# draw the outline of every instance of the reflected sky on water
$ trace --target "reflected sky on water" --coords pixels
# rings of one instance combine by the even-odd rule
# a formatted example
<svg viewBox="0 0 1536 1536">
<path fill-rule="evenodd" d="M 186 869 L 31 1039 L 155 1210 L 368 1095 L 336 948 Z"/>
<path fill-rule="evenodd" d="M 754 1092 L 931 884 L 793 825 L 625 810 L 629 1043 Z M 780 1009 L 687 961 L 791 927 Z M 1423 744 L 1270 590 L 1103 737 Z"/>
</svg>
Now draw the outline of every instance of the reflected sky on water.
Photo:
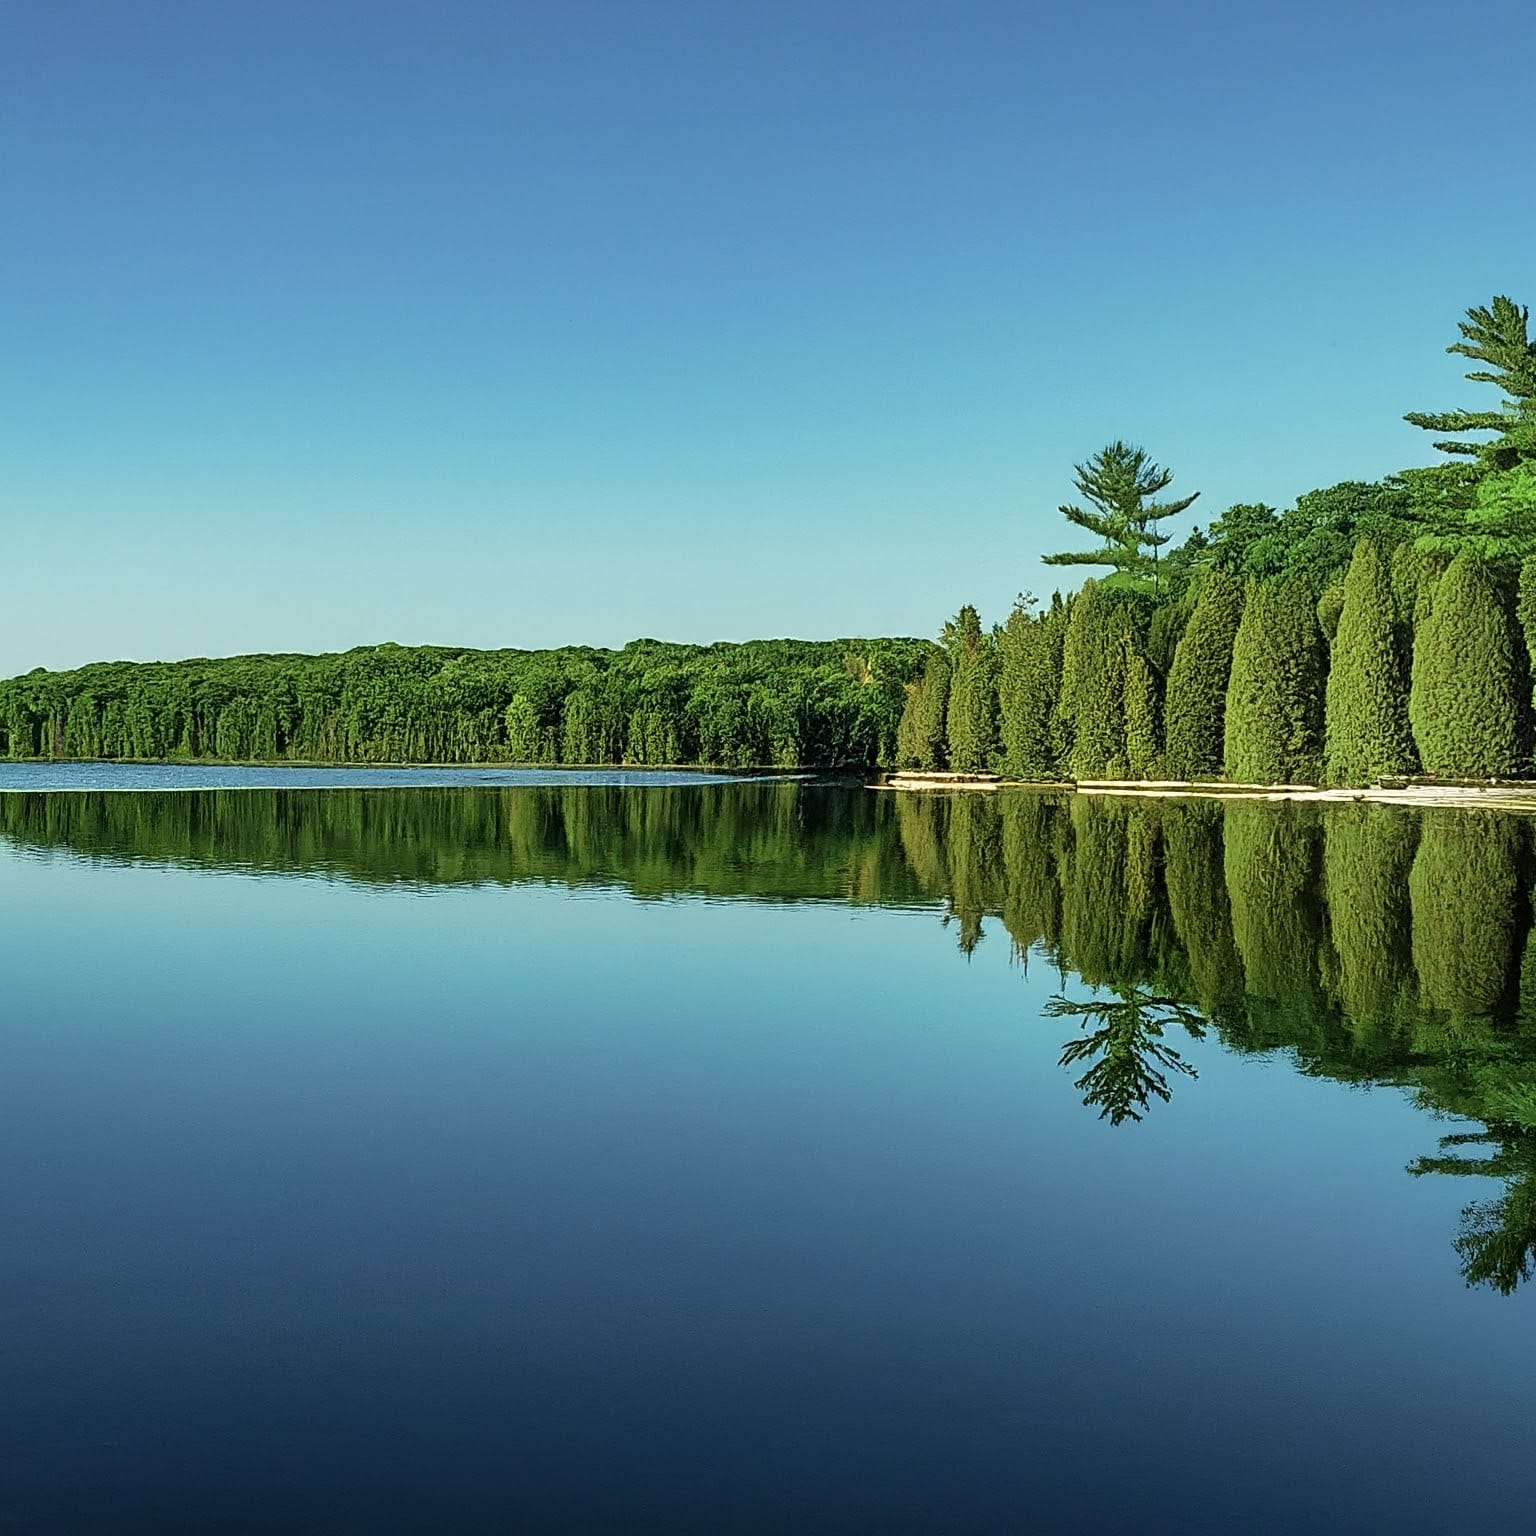
<svg viewBox="0 0 1536 1536">
<path fill-rule="evenodd" d="M 775 784 L 0 797 L 0 931 L 5 935 L 0 1290 L 0 1530 L 1234 1530 L 1447 1531 L 1528 1509 L 1536 1287 L 1524 1286 L 1536 1224 L 1529 827 L 1501 817 L 1359 808 L 1114 804 L 1036 795 L 920 798 Z"/>
</svg>

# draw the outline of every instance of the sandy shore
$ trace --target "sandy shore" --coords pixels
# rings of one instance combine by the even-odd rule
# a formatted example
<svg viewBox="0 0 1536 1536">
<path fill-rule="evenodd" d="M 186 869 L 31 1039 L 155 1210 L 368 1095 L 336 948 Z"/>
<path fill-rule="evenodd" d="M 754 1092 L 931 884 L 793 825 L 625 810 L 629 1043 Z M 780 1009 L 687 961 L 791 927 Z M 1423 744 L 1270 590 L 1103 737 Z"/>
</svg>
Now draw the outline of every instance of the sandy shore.
<svg viewBox="0 0 1536 1536">
<path fill-rule="evenodd" d="M 1055 783 L 1008 780 L 995 775 L 892 774 L 870 788 L 935 792 L 1020 789 L 1070 791 L 1086 794 L 1162 798 L 1209 798 L 1326 803 L 1374 803 L 1424 807 L 1452 807 L 1536 811 L 1536 784 L 1449 784 L 1409 783 L 1361 788 L 1327 788 L 1311 785 L 1271 785 L 1176 781 L 1110 780 Z"/>
</svg>

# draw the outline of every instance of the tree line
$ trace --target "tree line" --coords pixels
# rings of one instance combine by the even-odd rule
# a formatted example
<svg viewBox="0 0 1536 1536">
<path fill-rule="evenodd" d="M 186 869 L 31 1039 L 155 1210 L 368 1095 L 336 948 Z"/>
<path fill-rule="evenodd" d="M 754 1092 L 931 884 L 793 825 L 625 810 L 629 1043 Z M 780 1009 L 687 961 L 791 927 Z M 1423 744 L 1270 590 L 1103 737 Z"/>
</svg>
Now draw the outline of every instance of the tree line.
<svg viewBox="0 0 1536 1536">
<path fill-rule="evenodd" d="M 937 907 L 965 954 L 999 933 L 1024 962 L 1043 959 L 1060 979 L 1047 1015 L 1065 1027 L 1060 1057 L 1089 1110 L 1124 1125 L 1158 1109 L 1193 1075 L 1181 1046 L 1186 1036 L 1211 1032 L 1240 1053 L 1288 1052 L 1307 1074 L 1402 1087 L 1434 1114 L 1463 1120 L 1409 1171 L 1489 1180 L 1490 1197 L 1469 1202 L 1456 1244 L 1467 1279 L 1511 1291 L 1536 1264 L 1536 822 L 1506 815 L 1378 806 L 1110 798 L 1021 790 L 989 796 L 872 795 L 763 781 L 662 789 L 551 787 L 435 790 L 221 791 L 167 794 L 0 794 L 0 836 L 21 848 L 99 859 L 329 876 L 373 884 L 548 884 L 619 887 L 642 899 L 683 894 Z"/>
<path fill-rule="evenodd" d="M 1527 309 L 1502 296 L 1468 311 L 1450 351 L 1478 363 L 1466 378 L 1495 387 L 1501 398 L 1489 411 L 1409 412 L 1406 420 L 1435 434 L 1446 461 L 1369 482 L 1346 482 L 1309 493 L 1284 512 L 1262 503 L 1234 505 L 1174 548 L 1162 524 L 1189 511 L 1198 494 L 1160 501 L 1174 477 L 1139 447 L 1117 440 L 1075 468 L 1081 502 L 1059 508 L 1066 521 L 1098 538 L 1097 547 L 1047 556 L 1046 564 L 1100 569 L 1076 593 L 1044 603 L 1022 596 L 1005 623 L 987 629 L 969 605 L 945 626 L 937 653 L 912 688 L 897 731 L 897 764 L 909 768 L 999 771 L 1029 780 L 1156 779 L 1360 785 L 1398 776 L 1480 779 L 1529 776 L 1536 739 L 1536 352 Z"/>
<path fill-rule="evenodd" d="M 617 651 L 587 648 L 481 651 L 384 645 L 329 655 L 261 655 L 168 663 L 102 663 L 67 672 L 37 671 L 0 683 L 0 755 L 16 758 L 258 761 L 700 765 L 740 768 L 852 767 L 890 761 L 908 684 L 919 674 L 933 646 L 917 639 L 875 639 L 826 642 L 766 641 L 693 647 L 640 639 Z"/>
</svg>

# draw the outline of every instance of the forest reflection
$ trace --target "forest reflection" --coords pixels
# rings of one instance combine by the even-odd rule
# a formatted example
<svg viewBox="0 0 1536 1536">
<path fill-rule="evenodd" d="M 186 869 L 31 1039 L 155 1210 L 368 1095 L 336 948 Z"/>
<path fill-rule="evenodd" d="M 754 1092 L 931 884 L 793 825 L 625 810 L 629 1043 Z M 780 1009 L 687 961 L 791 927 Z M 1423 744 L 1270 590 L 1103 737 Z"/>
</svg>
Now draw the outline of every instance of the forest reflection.
<svg viewBox="0 0 1536 1536">
<path fill-rule="evenodd" d="M 1288 1053 L 1303 1074 L 1404 1088 L 1428 1111 L 1471 1123 L 1409 1166 L 1410 1174 L 1487 1178 L 1496 1195 L 1467 1203 L 1455 1246 L 1467 1281 L 1510 1292 L 1536 1270 L 1536 942 L 1532 925 L 1533 823 L 1498 813 L 1242 801 L 1106 799 L 1026 791 L 987 795 L 911 796 L 757 781 L 723 786 L 0 795 L 0 835 L 19 850 L 422 886 L 522 882 L 620 887 L 643 899 L 682 895 L 927 906 L 942 915 L 966 955 L 999 929 L 1016 958 L 1050 964 L 1062 979 L 1044 1015 L 1069 1027 L 1059 1053 L 1086 1105 L 1112 1125 L 1133 1126 L 1194 1073 L 1179 1044 L 1211 1033 L 1236 1053 Z"/>
</svg>

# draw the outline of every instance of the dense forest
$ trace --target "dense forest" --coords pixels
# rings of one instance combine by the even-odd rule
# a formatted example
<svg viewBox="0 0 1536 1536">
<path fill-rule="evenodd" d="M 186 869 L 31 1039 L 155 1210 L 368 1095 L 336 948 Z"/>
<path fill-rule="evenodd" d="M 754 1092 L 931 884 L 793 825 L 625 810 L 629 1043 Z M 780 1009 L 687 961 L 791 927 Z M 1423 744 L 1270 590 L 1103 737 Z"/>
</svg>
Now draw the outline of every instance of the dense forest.
<svg viewBox="0 0 1536 1536">
<path fill-rule="evenodd" d="M 987 630 L 971 606 L 945 626 L 938 651 L 908 700 L 899 729 L 897 764 L 911 768 L 994 769 L 1029 780 L 1189 779 L 1358 785 L 1415 774 L 1450 779 L 1521 777 L 1532 773 L 1536 639 L 1536 352 L 1526 308 L 1502 297 L 1467 312 L 1451 351 L 1479 364 L 1465 377 L 1498 391 L 1498 403 L 1483 411 L 1410 412 L 1407 421 L 1434 434 L 1444 461 L 1370 482 L 1347 482 L 1310 492 L 1284 511 L 1263 503 L 1233 505 L 1174 547 L 1164 524 L 1189 512 L 1198 494 L 1159 500 L 1174 477 L 1138 447 L 1116 440 L 1076 468 L 1081 501 L 1059 511 L 1098 543 L 1047 557 L 1047 564 L 1100 570 L 1070 597 L 1021 598 L 1006 622 Z"/>
<path fill-rule="evenodd" d="M 1097 797 L 1022 790 L 991 796 L 874 795 L 777 781 L 661 789 L 575 788 L 0 795 L 0 838 L 37 853 L 315 875 L 369 883 L 606 885 L 650 899 L 675 895 L 934 905 L 966 955 L 1001 936 L 1025 965 L 1047 964 L 1065 1079 L 1107 1123 L 1129 1126 L 1149 1113 L 1177 1113 L 1176 1094 L 1201 1091 L 1180 1042 L 1209 1031 L 1241 1053 L 1289 1052 L 1305 1072 L 1350 1083 L 1396 1085 L 1435 1113 L 1463 1120 L 1410 1167 L 1412 1174 L 1465 1177 L 1493 1194 L 1468 1203 L 1456 1248 L 1467 1280 L 1512 1291 L 1536 1266 L 1536 823 L 1505 815 L 1401 808 Z"/>
<path fill-rule="evenodd" d="M 16 759 L 208 759 L 246 761 L 707 765 L 726 767 L 842 767 L 890 761 L 908 687 L 933 647 L 924 641 L 880 639 L 825 642 L 769 641 L 692 647 L 641 639 L 620 650 L 476 651 L 386 645 L 321 656 L 284 655 L 144 664 L 98 664 L 59 674 L 40 670 L 0 684 L 0 755 Z"/>
</svg>

